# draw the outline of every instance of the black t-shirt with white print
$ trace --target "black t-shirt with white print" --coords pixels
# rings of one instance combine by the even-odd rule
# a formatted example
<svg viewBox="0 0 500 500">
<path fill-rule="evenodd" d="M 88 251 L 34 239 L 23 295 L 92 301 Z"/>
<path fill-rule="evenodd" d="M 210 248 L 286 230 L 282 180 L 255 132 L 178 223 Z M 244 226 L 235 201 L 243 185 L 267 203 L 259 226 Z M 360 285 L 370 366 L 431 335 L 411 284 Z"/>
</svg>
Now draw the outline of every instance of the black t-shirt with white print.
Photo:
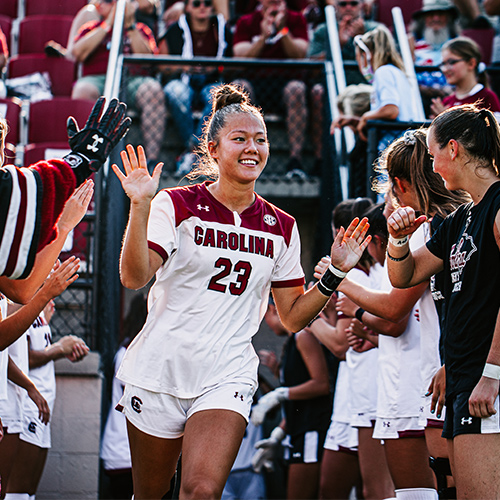
<svg viewBox="0 0 500 500">
<path fill-rule="evenodd" d="M 443 260 L 445 278 L 441 290 L 445 299 L 442 309 L 441 326 L 442 343 L 447 380 L 446 391 L 448 397 L 463 391 L 472 391 L 480 378 L 490 349 L 495 326 L 500 306 L 500 251 L 494 236 L 494 225 L 496 215 L 500 209 L 500 181 L 492 185 L 478 204 L 469 203 L 461 206 L 446 218 L 427 244 L 427 248 L 435 255 Z"/>
</svg>

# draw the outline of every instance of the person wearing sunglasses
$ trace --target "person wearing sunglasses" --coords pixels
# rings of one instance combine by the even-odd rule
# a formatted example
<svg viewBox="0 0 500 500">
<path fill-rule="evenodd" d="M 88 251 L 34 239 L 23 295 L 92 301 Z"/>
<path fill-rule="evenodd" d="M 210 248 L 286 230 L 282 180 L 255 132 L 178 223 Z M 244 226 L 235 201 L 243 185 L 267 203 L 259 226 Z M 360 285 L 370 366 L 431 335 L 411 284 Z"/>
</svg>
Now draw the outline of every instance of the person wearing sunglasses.
<svg viewBox="0 0 500 500">
<path fill-rule="evenodd" d="M 198 145 L 198 138 L 201 137 L 204 120 L 211 112 L 211 89 L 220 82 L 220 71 L 212 67 L 191 65 L 183 68 L 168 66 L 164 66 L 165 82 L 164 90 L 167 103 L 182 141 L 184 150 L 177 160 L 176 171 L 177 175 L 182 176 L 189 173 L 196 160 L 195 151 Z M 184 11 L 179 20 L 169 27 L 166 33 L 159 41 L 160 54 L 182 56 L 184 60 L 196 57 L 205 57 L 218 58 L 231 55 L 231 32 L 222 14 L 214 14 L 212 0 L 184 0 Z M 202 109 L 202 117 L 196 123 L 193 117 L 193 107 Z"/>
<path fill-rule="evenodd" d="M 488 87 L 485 69 L 485 64 L 481 62 L 481 52 L 479 47 L 472 39 L 465 37 L 458 37 L 444 44 L 442 51 L 442 63 L 440 67 L 448 83 L 454 87 L 454 92 L 442 99 L 438 98 L 433 99 L 431 107 L 434 116 L 451 107 L 463 104 L 472 104 L 476 103 L 478 107 L 489 109 L 498 117 L 500 116 L 500 102 L 496 94 Z"/>
</svg>

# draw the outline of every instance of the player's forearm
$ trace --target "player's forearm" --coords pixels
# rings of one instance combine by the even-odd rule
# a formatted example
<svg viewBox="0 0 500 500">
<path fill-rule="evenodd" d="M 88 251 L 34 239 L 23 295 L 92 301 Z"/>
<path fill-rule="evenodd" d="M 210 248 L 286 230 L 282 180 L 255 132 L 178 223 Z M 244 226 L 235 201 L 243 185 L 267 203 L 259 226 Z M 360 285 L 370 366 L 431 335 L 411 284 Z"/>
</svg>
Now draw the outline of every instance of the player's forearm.
<svg viewBox="0 0 500 500">
<path fill-rule="evenodd" d="M 32 324 L 50 300 L 52 297 L 42 287 L 33 297 L 31 301 L 12 314 L 8 316 L 0 322 L 0 350 L 3 350 L 19 338 Z"/>
<path fill-rule="evenodd" d="M 138 204 L 131 203 L 129 223 L 126 230 L 120 262 L 120 271 L 122 284 L 126 287 L 132 289 L 137 289 L 142 287 L 148 283 L 152 276 L 150 269 L 149 254 L 147 240 L 147 226 L 150 208 L 150 202 Z"/>
<path fill-rule="evenodd" d="M 26 374 L 21 370 L 9 356 L 7 377 L 10 381 L 28 391 L 36 388 L 32 381 L 28 378 Z"/>
<path fill-rule="evenodd" d="M 63 358 L 65 355 L 63 350 L 60 345 L 56 343 L 47 347 L 46 349 L 42 350 L 29 350 L 29 369 L 38 368 L 43 366 L 52 361 Z"/>
<path fill-rule="evenodd" d="M 27 304 L 43 283 L 51 271 L 63 247 L 69 232 L 68 230 L 59 228 L 58 235 L 55 240 L 43 248 L 36 256 L 33 269 L 28 278 L 21 280 L 13 280 L 3 277 L 0 278 L 0 283 L 5 294 L 14 302 L 21 304 Z"/>
</svg>

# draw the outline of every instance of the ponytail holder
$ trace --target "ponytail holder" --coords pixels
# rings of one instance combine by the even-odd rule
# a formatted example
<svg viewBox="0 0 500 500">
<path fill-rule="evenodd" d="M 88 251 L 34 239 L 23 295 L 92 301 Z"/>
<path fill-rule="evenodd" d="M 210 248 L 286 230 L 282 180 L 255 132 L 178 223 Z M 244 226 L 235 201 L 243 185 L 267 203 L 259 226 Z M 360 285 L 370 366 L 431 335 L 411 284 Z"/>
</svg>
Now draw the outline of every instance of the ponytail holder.
<svg viewBox="0 0 500 500">
<path fill-rule="evenodd" d="M 479 62 L 479 63 L 477 67 L 477 72 L 480 74 L 486 71 L 486 64 L 483 62 Z"/>
<path fill-rule="evenodd" d="M 403 136 L 403 140 L 406 146 L 407 145 L 415 145 L 416 143 L 416 139 L 414 131 L 410 130 L 406 130 Z"/>
</svg>

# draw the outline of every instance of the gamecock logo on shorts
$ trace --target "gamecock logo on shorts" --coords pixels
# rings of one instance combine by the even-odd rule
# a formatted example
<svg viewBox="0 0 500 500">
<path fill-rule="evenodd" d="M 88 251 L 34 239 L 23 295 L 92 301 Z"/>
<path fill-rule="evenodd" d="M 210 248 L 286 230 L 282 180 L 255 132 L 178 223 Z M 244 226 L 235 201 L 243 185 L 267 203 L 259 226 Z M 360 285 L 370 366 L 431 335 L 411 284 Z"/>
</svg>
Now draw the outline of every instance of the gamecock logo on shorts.
<svg viewBox="0 0 500 500">
<path fill-rule="evenodd" d="M 135 412 L 140 413 L 142 412 L 141 405 L 143 404 L 142 400 L 138 397 L 137 396 L 133 396 L 131 399 L 131 406 L 132 408 Z"/>
</svg>

